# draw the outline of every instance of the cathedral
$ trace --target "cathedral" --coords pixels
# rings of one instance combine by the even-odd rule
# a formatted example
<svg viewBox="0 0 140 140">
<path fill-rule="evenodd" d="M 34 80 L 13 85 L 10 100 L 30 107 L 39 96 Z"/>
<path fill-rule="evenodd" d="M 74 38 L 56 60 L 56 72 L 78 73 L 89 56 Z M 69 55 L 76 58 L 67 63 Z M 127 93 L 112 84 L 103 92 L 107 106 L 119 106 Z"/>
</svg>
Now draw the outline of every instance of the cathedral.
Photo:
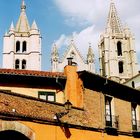
<svg viewBox="0 0 140 140">
<path fill-rule="evenodd" d="M 117 13 L 115 5 L 113 1 L 111 1 L 110 8 L 108 16 L 107 23 L 104 34 L 101 35 L 99 45 L 98 44 L 99 51 L 100 71 L 100 75 L 116 81 L 119 82 L 123 83 L 124 82 L 130 78 L 138 74 L 138 66 L 136 58 L 135 43 L 135 38 L 134 36 L 128 27 L 123 27 Z"/>
<path fill-rule="evenodd" d="M 73 40 L 71 40 L 71 42 L 69 46 L 68 47 L 68 48 L 63 56 L 60 60 L 59 55 L 56 44 L 54 44 L 52 52 L 52 56 L 51 60 L 52 66 L 52 71 L 55 72 L 59 71 L 63 71 L 64 68 L 67 64 L 67 59 L 72 59 L 73 63 L 72 61 L 73 64 L 78 66 L 78 71 L 86 70 L 91 72 L 95 73 L 95 64 L 93 51 L 90 45 L 89 46 L 87 56 L 86 62 L 84 59 L 81 55 L 77 48 L 76 47 Z"/>
<path fill-rule="evenodd" d="M 121 21 L 118 16 L 114 1 L 111 1 L 110 6 L 107 22 L 104 33 L 100 37 L 98 45 L 99 55 L 99 59 L 100 75 L 115 81 L 122 83 L 129 79 L 138 74 L 138 65 L 136 57 L 135 44 L 135 37 L 127 26 L 125 27 L 121 26 Z M 23 0 L 21 6 L 21 10 L 19 18 L 16 25 L 12 23 L 8 32 L 5 33 L 3 40 L 3 68 L 9 69 L 32 70 L 36 70 L 41 71 L 41 35 L 39 30 L 35 21 L 34 21 L 30 27 L 26 13 L 26 6 L 24 0 Z M 67 64 L 67 59 L 72 59 L 72 65 L 76 65 L 79 71 L 85 70 L 90 72 L 95 73 L 95 56 L 90 43 L 87 51 L 87 55 L 85 60 L 84 58 L 86 57 L 81 55 L 73 39 L 69 44 L 68 48 L 62 57 L 59 57 L 63 55 L 59 53 L 58 46 L 54 43 L 51 54 L 51 72 L 62 72 L 64 68 Z"/>
<path fill-rule="evenodd" d="M 34 21 L 30 27 L 28 20 L 28 19 L 26 15 L 26 6 L 24 1 L 22 1 L 21 8 L 21 12 L 17 23 L 15 27 L 14 26 L 12 22 L 9 31 L 5 33 L 3 41 L 3 68 L 14 69 L 18 69 L 37 70 L 41 70 L 41 37 L 40 32 L 35 21 Z"/>
</svg>

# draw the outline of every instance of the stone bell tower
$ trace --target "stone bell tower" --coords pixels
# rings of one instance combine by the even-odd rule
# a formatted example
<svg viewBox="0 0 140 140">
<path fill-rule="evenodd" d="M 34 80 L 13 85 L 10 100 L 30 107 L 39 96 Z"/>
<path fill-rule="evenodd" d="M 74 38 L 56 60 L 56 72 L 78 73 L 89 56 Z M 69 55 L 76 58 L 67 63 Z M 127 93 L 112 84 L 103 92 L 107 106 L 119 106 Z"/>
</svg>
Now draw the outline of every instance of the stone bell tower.
<svg viewBox="0 0 140 140">
<path fill-rule="evenodd" d="M 110 6 L 109 14 L 108 16 L 107 25 L 104 33 L 101 35 L 100 40 L 98 47 L 99 51 L 100 71 L 100 73 L 101 75 L 116 81 L 119 82 L 123 83 L 126 80 L 132 77 L 138 73 L 138 66 L 136 57 L 135 44 L 135 38 L 128 27 L 122 27 L 120 19 L 119 19 L 115 5 L 113 1 L 111 1 Z"/>
<path fill-rule="evenodd" d="M 11 25 L 9 31 L 5 33 L 3 41 L 3 68 L 16 69 L 38 70 L 41 70 L 41 37 L 40 32 L 35 21 L 33 23 L 31 27 L 30 27 L 26 14 L 26 6 L 24 0 L 22 0 L 21 8 L 21 12 L 17 23 L 15 28 L 13 22 Z"/>
</svg>

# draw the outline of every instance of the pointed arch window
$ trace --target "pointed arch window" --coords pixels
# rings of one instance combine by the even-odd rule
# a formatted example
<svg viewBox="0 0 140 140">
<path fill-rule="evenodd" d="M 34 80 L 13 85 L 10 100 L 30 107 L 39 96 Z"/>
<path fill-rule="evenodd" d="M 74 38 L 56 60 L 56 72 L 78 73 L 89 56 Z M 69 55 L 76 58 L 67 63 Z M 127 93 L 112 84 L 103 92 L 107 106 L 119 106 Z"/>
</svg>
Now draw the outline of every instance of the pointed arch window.
<svg viewBox="0 0 140 140">
<path fill-rule="evenodd" d="M 132 81 L 132 87 L 135 88 L 135 83 L 136 82 Z"/>
<path fill-rule="evenodd" d="M 15 69 L 19 69 L 20 67 L 20 63 L 19 59 L 16 59 L 15 62 Z"/>
<path fill-rule="evenodd" d="M 124 70 L 123 65 L 124 65 L 122 61 L 121 61 L 118 63 L 119 71 L 120 74 L 124 72 Z"/>
<path fill-rule="evenodd" d="M 16 44 L 16 52 L 20 52 L 20 41 L 17 41 Z"/>
<path fill-rule="evenodd" d="M 22 69 L 26 69 L 26 60 L 22 60 Z"/>
<path fill-rule="evenodd" d="M 26 52 L 27 48 L 27 42 L 25 40 L 22 44 L 22 52 Z"/>
<path fill-rule="evenodd" d="M 118 56 L 122 56 L 122 44 L 119 40 L 119 42 L 117 42 L 117 52 Z"/>
</svg>

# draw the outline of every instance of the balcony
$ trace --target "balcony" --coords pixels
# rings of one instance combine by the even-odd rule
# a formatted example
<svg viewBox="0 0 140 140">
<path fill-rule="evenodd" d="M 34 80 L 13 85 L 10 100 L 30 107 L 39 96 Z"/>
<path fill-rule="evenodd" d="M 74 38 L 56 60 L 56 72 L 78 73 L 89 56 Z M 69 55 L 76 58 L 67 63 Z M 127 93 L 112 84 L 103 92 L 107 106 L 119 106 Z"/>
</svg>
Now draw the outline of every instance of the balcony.
<svg viewBox="0 0 140 140">
<path fill-rule="evenodd" d="M 140 138 L 140 121 L 138 120 L 132 120 L 132 132 L 134 137 L 139 138 Z"/>
<path fill-rule="evenodd" d="M 105 129 L 107 133 L 107 134 L 114 135 L 118 135 L 117 132 L 117 131 L 119 128 L 119 116 L 109 115 L 105 115 L 105 120 L 106 126 L 105 124 Z"/>
</svg>

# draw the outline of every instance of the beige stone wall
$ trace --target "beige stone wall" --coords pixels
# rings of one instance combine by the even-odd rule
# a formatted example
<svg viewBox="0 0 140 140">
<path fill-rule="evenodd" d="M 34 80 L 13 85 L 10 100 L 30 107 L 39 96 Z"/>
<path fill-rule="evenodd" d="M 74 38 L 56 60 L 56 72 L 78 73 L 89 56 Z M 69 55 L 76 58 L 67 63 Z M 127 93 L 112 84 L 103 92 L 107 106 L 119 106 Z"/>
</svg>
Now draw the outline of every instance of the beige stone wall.
<svg viewBox="0 0 140 140">
<path fill-rule="evenodd" d="M 38 92 L 40 91 L 55 92 L 56 94 L 56 102 L 63 103 L 64 103 L 64 93 L 61 91 L 59 91 L 51 89 L 45 89 L 33 88 L 19 87 L 10 87 L 6 86 L 8 87 L 4 86 L 0 86 L 0 90 L 11 90 L 9 91 L 13 92 L 25 95 L 34 97 L 38 98 Z"/>
<path fill-rule="evenodd" d="M 92 125 L 93 123 L 93 127 L 102 128 L 104 128 L 105 121 L 104 120 L 104 95 L 95 91 L 89 90 L 90 89 L 85 89 L 84 96 L 84 108 L 86 111 L 87 112 L 91 115 L 89 115 Z"/>
<path fill-rule="evenodd" d="M 98 128 L 105 128 L 105 95 L 104 97 L 103 93 L 94 91 L 87 89 L 85 89 L 84 96 L 84 108 L 87 113 L 89 113 L 90 120 L 93 126 L 93 127 Z M 112 97 L 111 106 L 112 115 L 117 116 L 118 116 L 119 123 L 119 127 L 118 131 L 128 132 L 132 132 L 132 125 L 131 108 L 131 102 L 126 101 L 116 98 Z M 137 120 L 140 120 L 140 106 L 137 106 Z"/>
<path fill-rule="evenodd" d="M 115 98 L 114 100 L 115 114 L 115 115 L 119 116 L 119 129 L 120 131 L 131 132 L 132 130 L 131 115 L 131 103 L 126 101 Z"/>
</svg>

